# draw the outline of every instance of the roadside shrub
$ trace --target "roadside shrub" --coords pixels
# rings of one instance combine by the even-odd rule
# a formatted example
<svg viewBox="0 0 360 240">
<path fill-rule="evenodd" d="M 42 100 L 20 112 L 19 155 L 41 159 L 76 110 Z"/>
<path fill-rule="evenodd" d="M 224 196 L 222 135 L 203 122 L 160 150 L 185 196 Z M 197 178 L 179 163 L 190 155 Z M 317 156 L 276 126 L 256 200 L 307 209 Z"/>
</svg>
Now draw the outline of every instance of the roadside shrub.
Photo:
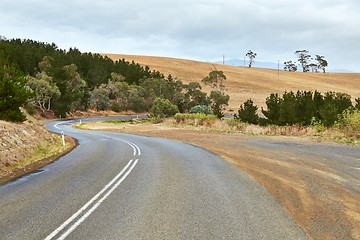
<svg viewBox="0 0 360 240">
<path fill-rule="evenodd" d="M 297 109 L 297 103 L 295 95 L 292 91 L 290 92 L 285 92 L 280 100 L 279 116 L 279 120 L 278 120 L 280 125 L 293 125 L 299 122 L 296 109 Z"/>
<path fill-rule="evenodd" d="M 164 118 L 173 116 L 177 113 L 179 112 L 178 107 L 170 102 L 168 99 L 158 98 L 157 97 L 154 101 L 150 111 L 152 116 L 158 118 Z"/>
<path fill-rule="evenodd" d="M 244 122 L 239 122 L 239 120 L 234 118 L 229 118 L 231 119 L 226 119 L 226 122 L 228 126 L 231 130 L 241 131 L 245 131 L 248 124 Z"/>
<path fill-rule="evenodd" d="M 320 120 L 317 120 L 314 116 L 311 121 L 310 127 L 311 126 L 316 132 L 320 133 L 318 132 L 322 132 L 325 131 L 326 128 L 325 127 Z"/>
<path fill-rule="evenodd" d="M 36 110 L 34 106 L 32 104 L 28 103 L 26 103 L 24 107 L 24 108 L 28 114 L 32 116 L 36 114 Z"/>
<path fill-rule="evenodd" d="M 112 102 L 110 108 L 112 111 L 117 112 L 121 112 L 122 110 L 119 104 L 115 102 Z"/>
<path fill-rule="evenodd" d="M 216 117 L 217 115 L 217 118 L 221 119 L 225 116 L 224 115 L 223 111 L 220 105 L 216 103 L 212 105 L 212 110 L 215 115 Z"/>
<path fill-rule="evenodd" d="M 184 123 L 186 119 L 185 114 L 181 113 L 176 113 L 174 117 L 174 120 L 175 118 L 177 124 Z"/>
<path fill-rule="evenodd" d="M 183 124 L 189 124 L 195 126 L 210 126 L 216 121 L 217 117 L 218 116 L 212 115 L 207 115 L 199 113 L 195 114 L 177 113 L 174 117 L 177 123 L 178 124 L 182 123 Z"/>
<path fill-rule="evenodd" d="M 353 110 L 347 109 L 349 110 L 346 110 L 340 115 L 339 120 L 336 125 L 346 136 L 360 138 L 360 110 Z"/>
<path fill-rule="evenodd" d="M 238 115 L 236 114 L 234 114 L 234 119 L 244 122 L 250 123 L 253 124 L 258 124 L 259 118 L 257 114 L 258 107 L 253 105 L 253 101 L 250 99 L 245 102 L 245 103 L 241 105 L 238 111 Z"/>
<path fill-rule="evenodd" d="M 324 126 L 329 127 L 333 125 L 338 119 L 338 115 L 341 114 L 345 110 L 351 107 L 352 107 L 351 96 L 347 94 L 343 93 L 326 92 L 324 97 L 323 104 L 320 108 L 320 116 Z"/>
<path fill-rule="evenodd" d="M 276 93 L 277 94 L 272 93 L 269 97 L 266 98 L 267 111 L 262 108 L 262 112 L 265 116 L 270 124 L 279 124 L 280 108 L 280 98 L 278 94 Z"/>
<path fill-rule="evenodd" d="M 207 115 L 212 114 L 213 114 L 213 113 L 210 107 L 206 105 L 197 105 L 193 107 L 192 107 L 189 112 L 190 113 L 198 113 Z"/>
<path fill-rule="evenodd" d="M 225 95 L 222 93 L 218 91 L 211 91 L 210 96 L 210 97 L 212 104 L 211 106 L 213 114 L 217 116 L 220 119 L 224 117 L 223 108 L 225 106 L 227 106 L 229 101 L 230 97 L 229 95 Z"/>
<path fill-rule="evenodd" d="M 138 113 L 146 111 L 146 106 L 145 99 L 142 97 L 134 97 L 129 100 L 129 109 L 133 110 L 133 111 Z"/>
</svg>

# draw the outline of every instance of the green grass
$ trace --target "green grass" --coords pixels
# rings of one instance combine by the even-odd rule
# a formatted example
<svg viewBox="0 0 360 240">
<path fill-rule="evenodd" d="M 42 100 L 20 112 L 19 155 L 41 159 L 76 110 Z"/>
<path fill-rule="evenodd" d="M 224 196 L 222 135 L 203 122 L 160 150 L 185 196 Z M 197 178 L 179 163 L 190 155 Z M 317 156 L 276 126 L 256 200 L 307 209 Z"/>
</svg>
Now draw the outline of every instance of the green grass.
<svg viewBox="0 0 360 240">
<path fill-rule="evenodd" d="M 133 119 L 120 119 L 116 120 L 105 120 L 100 122 L 111 124 L 119 124 L 128 123 L 132 123 L 134 122 Z"/>
</svg>

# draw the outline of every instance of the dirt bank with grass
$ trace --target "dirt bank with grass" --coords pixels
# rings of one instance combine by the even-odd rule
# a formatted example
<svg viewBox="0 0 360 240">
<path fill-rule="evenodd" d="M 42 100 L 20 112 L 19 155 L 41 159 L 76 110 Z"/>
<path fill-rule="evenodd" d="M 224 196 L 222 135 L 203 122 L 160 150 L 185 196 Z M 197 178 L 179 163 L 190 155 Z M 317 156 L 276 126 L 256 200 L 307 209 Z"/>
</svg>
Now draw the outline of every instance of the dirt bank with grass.
<svg viewBox="0 0 360 240">
<path fill-rule="evenodd" d="M 66 145 L 62 146 L 61 136 L 49 132 L 44 128 L 42 122 L 28 115 L 28 120 L 23 123 L 13 123 L 2 121 L 0 121 L 0 183 L 5 182 L 13 178 L 24 174 L 40 167 L 54 160 L 59 155 L 71 149 L 76 143 L 70 138 L 66 138 Z"/>
<path fill-rule="evenodd" d="M 309 138 L 278 136 L 247 135 L 236 133 L 212 132 L 208 129 L 201 129 L 185 125 L 180 128 L 170 124 L 132 123 L 99 123 L 88 123 L 82 126 L 91 129 L 117 131 L 148 136 L 174 139 L 196 145 L 210 150 L 220 155 L 235 165 L 265 187 L 292 217 L 304 230 L 310 239 L 360 239 L 360 157 L 360 148 L 332 143 L 319 143 Z"/>
</svg>

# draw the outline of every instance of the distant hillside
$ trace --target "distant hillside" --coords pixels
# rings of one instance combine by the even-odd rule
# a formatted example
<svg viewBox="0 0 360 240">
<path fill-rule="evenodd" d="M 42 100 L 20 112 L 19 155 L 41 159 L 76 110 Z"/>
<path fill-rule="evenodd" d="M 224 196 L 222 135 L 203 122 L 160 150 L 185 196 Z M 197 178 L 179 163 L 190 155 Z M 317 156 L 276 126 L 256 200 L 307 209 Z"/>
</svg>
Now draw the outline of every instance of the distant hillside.
<svg viewBox="0 0 360 240">
<path fill-rule="evenodd" d="M 351 95 L 353 99 L 360 97 L 360 73 L 310 73 L 277 71 L 273 69 L 253 68 L 217 64 L 181 59 L 161 57 L 112 54 L 103 54 L 114 60 L 123 59 L 130 61 L 134 61 L 144 66 L 149 66 L 151 69 L 159 71 L 166 75 L 170 74 L 186 83 L 194 81 L 200 82 L 212 69 L 222 70 L 225 74 L 227 78 L 225 82 L 226 92 L 231 96 L 229 110 L 237 110 L 241 104 L 249 98 L 253 99 L 254 103 L 261 107 L 265 107 L 265 101 L 266 97 L 275 92 L 282 93 L 286 91 L 308 90 L 324 92 L 329 91 L 343 92 Z M 204 87 L 204 90 L 210 91 L 210 87 Z"/>
</svg>

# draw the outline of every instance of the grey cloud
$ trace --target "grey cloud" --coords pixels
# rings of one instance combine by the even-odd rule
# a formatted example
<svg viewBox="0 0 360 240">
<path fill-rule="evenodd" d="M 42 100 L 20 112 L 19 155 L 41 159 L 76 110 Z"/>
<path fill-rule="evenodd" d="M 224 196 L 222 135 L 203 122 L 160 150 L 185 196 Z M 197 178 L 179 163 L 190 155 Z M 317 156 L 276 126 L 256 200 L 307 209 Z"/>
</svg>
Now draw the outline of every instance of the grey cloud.
<svg viewBox="0 0 360 240">
<path fill-rule="evenodd" d="M 360 6 L 358 0 L 305 0 L 300 2 L 292 0 L 244 0 L 240 1 L 234 0 L 225 1 L 219 0 L 192 0 L 174 1 L 156 0 L 150 1 L 140 0 L 136 1 L 124 0 L 89 1 L 77 0 L 52 1 L 38 0 L 16 1 L 2 0 L 0 4 L 0 29 L 6 37 L 30 38 L 58 43 L 60 47 L 72 45 L 84 51 L 113 52 L 159 55 L 175 57 L 188 57 L 193 59 L 208 60 L 219 58 L 224 54 L 230 57 L 242 57 L 249 48 L 258 52 L 258 59 L 272 59 L 276 61 L 280 58 L 295 58 L 293 52 L 298 49 L 308 49 L 316 54 L 325 55 L 334 67 L 343 68 L 356 61 L 360 51 L 358 45 L 360 39 L 359 18 Z M 354 64 L 353 69 L 360 71 Z M 348 59 L 348 63 L 344 63 L 344 59 Z"/>
</svg>

